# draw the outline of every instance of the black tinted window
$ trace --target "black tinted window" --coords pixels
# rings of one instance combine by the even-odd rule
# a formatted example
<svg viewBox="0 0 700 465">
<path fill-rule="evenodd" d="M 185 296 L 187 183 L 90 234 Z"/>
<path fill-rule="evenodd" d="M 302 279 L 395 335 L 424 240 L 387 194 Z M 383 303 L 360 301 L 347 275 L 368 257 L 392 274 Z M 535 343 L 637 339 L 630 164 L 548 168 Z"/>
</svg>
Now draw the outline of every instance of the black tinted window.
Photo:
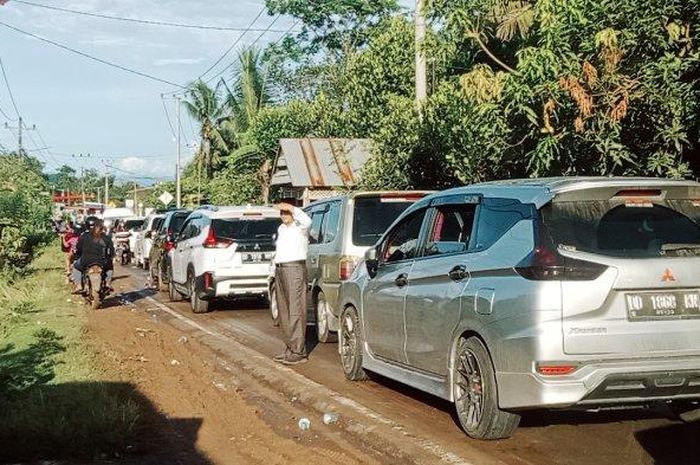
<svg viewBox="0 0 700 465">
<path fill-rule="evenodd" d="M 424 255 L 438 255 L 464 252 L 468 250 L 472 232 L 476 205 L 470 204 L 458 204 L 441 206 L 436 208 L 435 216 L 425 249 Z"/>
<path fill-rule="evenodd" d="M 354 200 L 354 211 L 353 216 L 352 239 L 353 244 L 357 246 L 369 246 L 374 245 L 387 229 L 417 198 L 391 197 L 371 197 L 367 198 L 359 197 Z"/>
<path fill-rule="evenodd" d="M 156 231 L 160 229 L 163 222 L 163 218 L 158 218 L 154 220 L 152 226 L 152 230 Z"/>
<path fill-rule="evenodd" d="M 185 221 L 189 215 L 189 213 L 186 213 L 176 213 L 172 215 L 168 228 L 170 230 L 174 232 L 174 233 L 178 233 L 182 227 Z"/>
<path fill-rule="evenodd" d="M 672 200 L 650 203 L 626 203 L 606 201 L 556 202 L 542 208 L 542 219 L 546 232 L 554 245 L 566 245 L 581 250 L 615 256 L 629 256 L 638 258 L 681 255 L 700 255 L 700 206 L 697 202 Z"/>
<path fill-rule="evenodd" d="M 277 218 L 265 218 L 260 220 L 240 219 L 215 219 L 212 223 L 216 236 L 222 238 L 231 239 L 237 241 L 272 241 L 273 235 L 277 233 L 278 228 L 282 221 Z"/>
<path fill-rule="evenodd" d="M 410 215 L 397 225 L 389 235 L 381 248 L 381 256 L 383 262 L 392 262 L 410 259 L 417 256 L 419 249 L 419 239 L 421 228 L 425 215 L 425 210 L 421 210 Z"/>
<path fill-rule="evenodd" d="M 476 232 L 474 250 L 483 250 L 488 248 L 496 242 L 516 224 L 520 221 L 526 219 L 533 217 L 534 211 L 533 206 L 523 204 L 515 200 L 509 199 L 483 199 L 482 203 L 479 208 L 477 230 Z"/>
<path fill-rule="evenodd" d="M 127 220 L 125 223 L 125 228 L 126 230 L 130 230 L 135 228 L 139 228 L 143 226 L 144 220 Z"/>
</svg>

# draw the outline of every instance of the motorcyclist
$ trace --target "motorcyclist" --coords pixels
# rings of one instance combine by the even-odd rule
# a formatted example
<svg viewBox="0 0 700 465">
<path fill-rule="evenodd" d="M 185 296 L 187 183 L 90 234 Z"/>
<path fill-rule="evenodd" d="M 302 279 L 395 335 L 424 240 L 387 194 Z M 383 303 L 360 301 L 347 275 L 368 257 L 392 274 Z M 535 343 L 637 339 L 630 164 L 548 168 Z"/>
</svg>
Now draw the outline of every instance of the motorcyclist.
<svg viewBox="0 0 700 465">
<path fill-rule="evenodd" d="M 86 218 L 84 227 L 85 231 L 78 240 L 75 250 L 75 260 L 73 266 L 73 273 L 74 293 L 79 293 L 82 289 L 82 279 L 83 275 L 92 265 L 101 265 L 106 286 L 111 293 L 111 283 L 113 272 L 113 258 L 115 253 L 114 246 L 110 237 L 105 235 L 103 222 L 95 216 Z"/>
</svg>

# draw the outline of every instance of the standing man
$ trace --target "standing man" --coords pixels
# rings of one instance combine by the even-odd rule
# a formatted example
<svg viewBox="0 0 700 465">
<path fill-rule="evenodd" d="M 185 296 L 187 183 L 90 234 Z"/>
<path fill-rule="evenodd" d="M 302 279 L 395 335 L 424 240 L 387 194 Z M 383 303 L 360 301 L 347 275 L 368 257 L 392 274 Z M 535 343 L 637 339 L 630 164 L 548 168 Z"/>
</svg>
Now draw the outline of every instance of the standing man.
<svg viewBox="0 0 700 465">
<path fill-rule="evenodd" d="M 277 302 L 279 313 L 279 319 L 286 347 L 285 352 L 274 357 L 275 361 L 290 365 L 302 363 L 307 361 L 307 357 L 305 341 L 307 308 L 306 299 L 308 284 L 306 262 L 308 247 L 309 230 L 312 220 L 303 210 L 287 203 L 280 203 L 274 207 L 280 211 L 282 223 L 279 227 L 276 241 L 275 268 L 275 281 L 277 289 Z"/>
</svg>

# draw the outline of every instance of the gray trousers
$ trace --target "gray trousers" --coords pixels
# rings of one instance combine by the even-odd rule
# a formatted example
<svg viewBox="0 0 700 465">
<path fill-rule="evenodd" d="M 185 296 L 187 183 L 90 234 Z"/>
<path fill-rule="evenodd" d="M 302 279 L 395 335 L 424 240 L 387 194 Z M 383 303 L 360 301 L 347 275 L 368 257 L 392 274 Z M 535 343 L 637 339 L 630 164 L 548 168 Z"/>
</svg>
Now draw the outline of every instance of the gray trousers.
<svg viewBox="0 0 700 465">
<path fill-rule="evenodd" d="M 280 326 L 283 332 L 283 336 L 288 352 L 298 355 L 306 356 L 305 336 L 306 332 L 307 308 L 307 288 L 308 284 L 306 264 L 301 262 L 277 265 L 275 276 Z"/>
</svg>

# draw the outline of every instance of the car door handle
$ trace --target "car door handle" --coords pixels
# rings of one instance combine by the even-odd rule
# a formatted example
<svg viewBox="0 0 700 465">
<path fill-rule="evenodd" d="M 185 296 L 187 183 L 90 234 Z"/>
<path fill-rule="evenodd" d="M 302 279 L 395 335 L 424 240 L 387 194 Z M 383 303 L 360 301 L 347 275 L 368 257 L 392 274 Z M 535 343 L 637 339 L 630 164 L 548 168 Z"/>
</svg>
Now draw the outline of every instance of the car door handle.
<svg viewBox="0 0 700 465">
<path fill-rule="evenodd" d="M 408 285 L 408 278 L 407 274 L 403 273 L 399 275 L 398 275 L 394 282 L 395 282 L 396 286 L 399 287 L 403 287 L 407 285 Z"/>
<path fill-rule="evenodd" d="M 448 273 L 448 277 L 452 280 L 455 281 L 459 281 L 463 280 L 468 277 L 468 274 L 465 267 L 463 266 L 456 266 Z"/>
</svg>

